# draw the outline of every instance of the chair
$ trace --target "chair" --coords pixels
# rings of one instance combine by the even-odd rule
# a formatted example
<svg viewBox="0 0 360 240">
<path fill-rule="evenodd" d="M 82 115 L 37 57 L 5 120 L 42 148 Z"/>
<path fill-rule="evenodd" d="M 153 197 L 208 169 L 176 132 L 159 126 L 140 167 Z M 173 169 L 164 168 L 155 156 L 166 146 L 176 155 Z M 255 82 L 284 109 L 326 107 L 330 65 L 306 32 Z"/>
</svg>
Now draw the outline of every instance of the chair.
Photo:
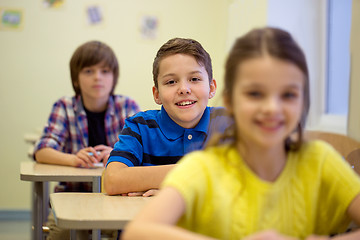
<svg viewBox="0 0 360 240">
<path fill-rule="evenodd" d="M 360 175 L 360 148 L 359 148 L 352 151 L 347 155 L 346 159 L 347 161 L 355 171 L 357 173 Z"/>
<path fill-rule="evenodd" d="M 348 136 L 340 134 L 328 132 L 320 131 L 308 130 L 304 132 L 304 136 L 305 140 L 316 140 L 314 139 L 322 140 L 330 144 L 331 145 L 346 159 L 349 154 L 353 151 L 360 148 L 360 142 L 357 141 Z"/>
<path fill-rule="evenodd" d="M 360 148 L 357 148 L 349 153 L 346 158 L 347 161 L 357 174 L 360 175 Z M 353 222 L 352 222 L 349 228 L 353 230 L 359 229 L 360 227 L 356 224 Z"/>
<path fill-rule="evenodd" d="M 334 147 L 344 158 L 350 165 L 356 173 L 360 175 L 360 142 L 357 141 L 345 135 L 334 133 L 319 131 L 308 130 L 304 132 L 304 136 L 305 140 L 322 140 L 328 143 Z M 357 229 L 360 227 L 352 221 L 349 226 L 348 230 L 352 231 Z"/>
</svg>

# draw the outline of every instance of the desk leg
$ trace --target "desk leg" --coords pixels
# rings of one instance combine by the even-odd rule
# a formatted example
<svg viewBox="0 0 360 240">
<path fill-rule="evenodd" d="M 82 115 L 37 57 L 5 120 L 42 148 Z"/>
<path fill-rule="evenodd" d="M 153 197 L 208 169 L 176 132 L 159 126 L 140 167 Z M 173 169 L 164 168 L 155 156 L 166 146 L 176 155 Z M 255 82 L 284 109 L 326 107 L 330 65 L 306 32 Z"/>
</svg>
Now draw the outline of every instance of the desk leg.
<svg viewBox="0 0 360 240">
<path fill-rule="evenodd" d="M 70 240 L 74 240 L 78 239 L 76 235 L 76 230 L 71 229 L 70 232 Z"/>
<path fill-rule="evenodd" d="M 92 187 L 92 191 L 95 193 L 100 193 L 101 191 L 101 177 L 99 176 L 95 177 L 93 177 Z"/>
<path fill-rule="evenodd" d="M 43 186 L 43 182 L 34 182 L 33 185 L 33 197 L 32 218 L 33 224 L 32 235 L 32 239 L 35 240 L 42 240 L 43 238 L 42 232 L 43 216 L 43 211 L 42 213 L 43 207 L 43 190 L 44 190 Z"/>
<path fill-rule="evenodd" d="M 93 187 L 93 192 L 96 193 L 100 193 L 101 191 L 101 177 L 94 177 L 93 180 L 92 189 Z M 99 229 L 93 229 L 92 232 L 92 239 L 95 240 L 100 240 L 101 238 L 101 230 Z"/>
<path fill-rule="evenodd" d="M 97 229 L 93 229 L 92 232 L 92 240 L 100 240 L 101 238 L 101 230 Z"/>
<path fill-rule="evenodd" d="M 43 182 L 43 211 L 42 209 L 43 217 L 43 223 L 47 222 L 49 213 L 49 182 Z"/>
</svg>

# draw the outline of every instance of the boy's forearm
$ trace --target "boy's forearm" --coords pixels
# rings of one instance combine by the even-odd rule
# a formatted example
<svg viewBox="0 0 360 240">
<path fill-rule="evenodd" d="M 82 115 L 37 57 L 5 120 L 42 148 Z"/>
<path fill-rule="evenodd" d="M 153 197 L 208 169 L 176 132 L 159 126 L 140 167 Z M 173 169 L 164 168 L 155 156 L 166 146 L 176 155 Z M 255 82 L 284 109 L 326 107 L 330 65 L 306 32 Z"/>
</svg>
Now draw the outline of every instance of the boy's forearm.
<svg viewBox="0 0 360 240">
<path fill-rule="evenodd" d="M 50 148 L 43 148 L 39 150 L 35 153 L 35 155 L 36 161 L 40 163 L 52 164 L 61 165 L 67 165 L 71 166 L 71 158 L 70 154 L 63 153 L 54 149 Z"/>
<path fill-rule="evenodd" d="M 124 163 L 112 162 L 107 167 L 105 171 L 104 178 L 104 186 L 106 193 L 110 195 L 114 195 L 132 192 L 137 192 L 146 191 L 150 189 L 155 189 L 159 188 L 166 175 L 174 166 L 174 165 L 145 166 L 131 167 L 127 167 Z"/>
</svg>

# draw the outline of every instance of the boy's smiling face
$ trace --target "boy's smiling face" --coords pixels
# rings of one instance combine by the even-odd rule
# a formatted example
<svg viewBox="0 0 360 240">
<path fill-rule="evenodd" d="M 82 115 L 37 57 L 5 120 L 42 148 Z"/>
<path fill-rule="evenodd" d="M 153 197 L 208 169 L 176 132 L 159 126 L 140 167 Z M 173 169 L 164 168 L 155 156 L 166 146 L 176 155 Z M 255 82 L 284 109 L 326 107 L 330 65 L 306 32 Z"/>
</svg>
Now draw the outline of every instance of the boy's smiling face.
<svg viewBox="0 0 360 240">
<path fill-rule="evenodd" d="M 158 83 L 158 88 L 153 87 L 153 95 L 156 103 L 163 106 L 171 119 L 184 128 L 192 128 L 196 126 L 200 120 L 207 105 L 209 100 L 215 95 L 216 89 L 216 81 L 213 79 L 209 82 L 208 74 L 205 69 L 205 67 L 200 65 L 193 56 L 181 54 L 176 54 L 168 56 L 161 60 L 159 68 Z"/>
</svg>

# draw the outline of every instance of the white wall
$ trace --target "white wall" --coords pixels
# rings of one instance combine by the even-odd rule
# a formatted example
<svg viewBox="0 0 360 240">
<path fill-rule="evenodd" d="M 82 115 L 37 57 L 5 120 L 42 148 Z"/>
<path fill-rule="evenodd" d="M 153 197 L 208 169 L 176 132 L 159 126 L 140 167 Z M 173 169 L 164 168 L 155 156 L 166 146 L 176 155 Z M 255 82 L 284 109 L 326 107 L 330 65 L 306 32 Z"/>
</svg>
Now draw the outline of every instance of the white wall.
<svg viewBox="0 0 360 240">
<path fill-rule="evenodd" d="M 223 61 L 221 66 L 224 66 L 227 54 L 237 38 L 242 35 L 254 28 L 258 27 L 262 27 L 266 25 L 267 15 L 267 0 L 229 0 L 227 19 L 227 25 L 224 27 L 227 29 L 226 36 L 226 49 Z M 218 85 L 218 91 L 216 103 L 222 104 L 221 98 L 222 84 Z M 222 81 L 222 77 L 221 75 L 220 84 Z"/>
<path fill-rule="evenodd" d="M 53 102 L 61 96 L 73 94 L 68 67 L 70 58 L 76 47 L 86 41 L 96 39 L 104 41 L 112 47 L 117 55 L 120 65 L 120 80 L 115 92 L 131 96 L 138 102 L 143 110 L 158 107 L 154 102 L 152 96 L 152 65 L 153 59 L 159 47 L 170 38 L 177 37 L 189 37 L 200 41 L 212 56 L 214 75 L 217 79 L 221 80 L 223 73 L 223 62 L 225 50 L 228 2 L 215 0 L 184 0 L 180 1 L 144 0 L 109 0 L 105 1 L 67 0 L 61 9 L 44 9 L 40 1 L 16 0 L 0 0 L 0 8 L 8 8 L 21 9 L 24 13 L 24 25 L 21 31 L 0 31 L 0 107 L 1 111 L 0 138 L 0 157 L 2 165 L 0 169 L 0 186 L 1 192 L 0 209 L 30 209 L 30 183 L 20 181 L 19 172 L 20 161 L 30 161 L 27 157 L 28 146 L 24 140 L 24 134 L 31 132 L 44 125 L 48 117 Z M 139 31 L 139 25 L 140 19 L 143 14 L 155 15 L 159 17 L 159 37 L 154 40 L 142 40 Z M 104 11 L 105 23 L 102 27 L 91 27 L 86 24 L 84 13 L 86 5 L 98 2 Z"/>
<path fill-rule="evenodd" d="M 360 68 L 359 70 L 360 62 L 360 48 L 359 44 L 360 40 L 360 18 L 359 14 L 360 10 L 360 0 L 353 0 L 352 11 L 353 18 L 352 19 L 352 27 L 351 44 L 350 49 L 351 47 L 351 69 L 350 91 L 349 106 L 348 131 L 349 136 L 360 141 L 360 108 L 359 110 L 360 96 L 359 92 L 360 86 Z"/>
</svg>

